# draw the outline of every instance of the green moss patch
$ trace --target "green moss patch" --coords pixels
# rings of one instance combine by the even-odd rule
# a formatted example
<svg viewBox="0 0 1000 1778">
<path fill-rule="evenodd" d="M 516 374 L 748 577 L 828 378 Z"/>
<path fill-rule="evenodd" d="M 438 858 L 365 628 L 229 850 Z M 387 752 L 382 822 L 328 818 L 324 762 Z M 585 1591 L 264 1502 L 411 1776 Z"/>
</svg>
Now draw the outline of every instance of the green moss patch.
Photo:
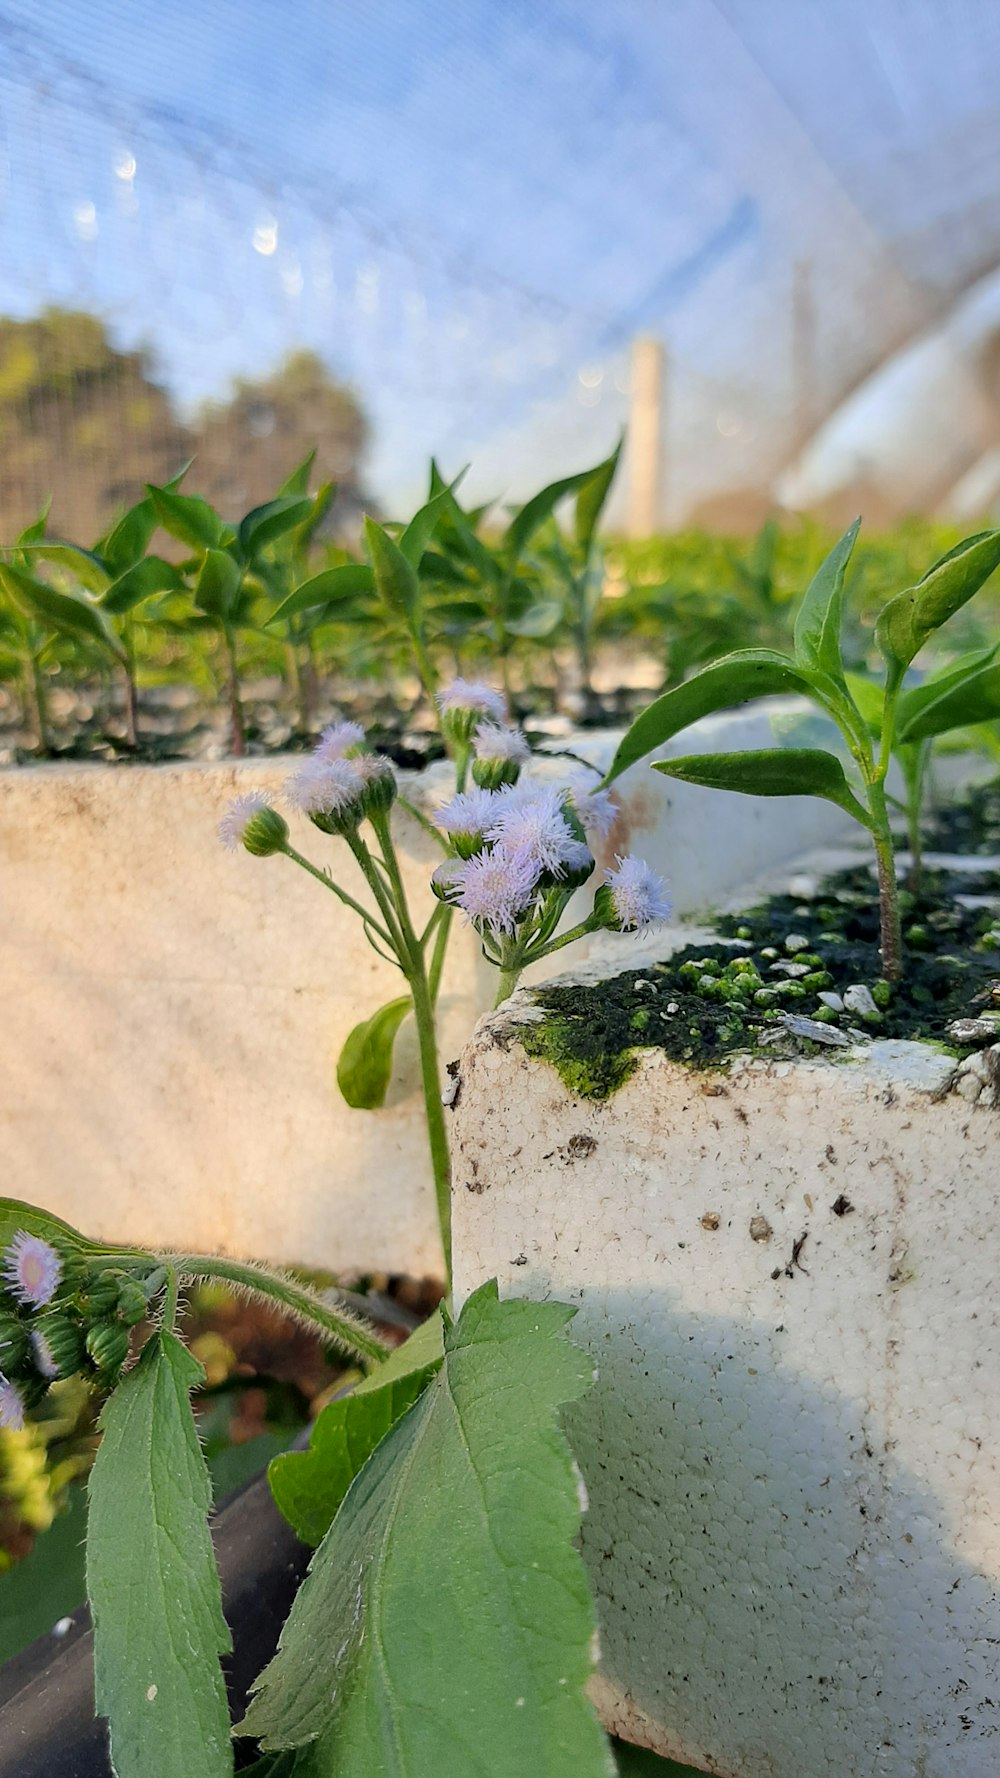
<svg viewBox="0 0 1000 1778">
<path fill-rule="evenodd" d="M 1000 898 L 1000 872 L 926 872 L 921 895 L 902 894 L 906 950 L 905 980 L 891 988 L 880 976 L 877 893 L 872 872 L 863 866 L 827 879 L 808 901 L 781 894 L 743 915 L 719 919 L 719 933 L 734 942 L 687 946 L 662 963 L 624 972 L 593 985 L 552 986 L 535 991 L 534 999 L 545 1018 L 517 1030 L 526 1053 L 553 1065 L 573 1095 L 603 1101 L 635 1071 L 640 1050 L 657 1049 L 695 1070 L 718 1069 L 738 1052 L 782 1056 L 823 1055 L 836 1061 L 846 1051 L 788 1031 L 784 1016 L 796 1014 L 855 1041 L 868 1037 L 934 1041 L 962 1054 L 983 1045 L 987 1037 L 959 1045 L 948 1034 L 952 1022 L 1000 1012 L 1000 905 L 975 905 L 976 898 Z M 857 986 L 867 988 L 875 1004 L 868 1012 L 828 1005 L 820 996 L 840 997 Z"/>
</svg>

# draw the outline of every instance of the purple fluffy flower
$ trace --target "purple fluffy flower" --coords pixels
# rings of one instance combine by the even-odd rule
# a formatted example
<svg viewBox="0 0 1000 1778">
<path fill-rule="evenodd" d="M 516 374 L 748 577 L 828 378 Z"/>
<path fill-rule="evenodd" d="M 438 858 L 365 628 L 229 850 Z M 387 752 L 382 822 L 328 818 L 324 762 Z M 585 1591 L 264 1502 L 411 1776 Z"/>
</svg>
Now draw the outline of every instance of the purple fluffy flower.
<svg viewBox="0 0 1000 1778">
<path fill-rule="evenodd" d="M 477 760 L 489 764 L 510 763 L 520 765 L 530 760 L 530 748 L 521 730 L 511 725 L 489 721 L 479 722 L 475 732 L 474 743 Z"/>
<path fill-rule="evenodd" d="M 289 805 L 307 815 L 339 816 L 361 800 L 364 785 L 357 761 L 342 758 L 325 761 L 313 755 L 289 780 L 284 791 Z"/>
<path fill-rule="evenodd" d="M 274 805 L 270 794 L 264 791 L 255 791 L 237 796 L 231 803 L 218 825 L 219 840 L 227 850 L 236 852 L 243 843 L 247 827 L 253 818 Z"/>
<path fill-rule="evenodd" d="M 448 835 L 470 840 L 480 840 L 493 819 L 498 800 L 492 792 L 478 788 L 457 794 L 435 811 L 432 818 L 435 825 Z"/>
<path fill-rule="evenodd" d="M 602 841 L 607 838 L 618 815 L 618 807 L 610 792 L 599 787 L 587 788 L 594 781 L 582 772 L 572 775 L 569 786 L 569 799 L 574 810 L 587 833 Z"/>
<path fill-rule="evenodd" d="M 23 1230 L 17 1232 L 3 1257 L 1 1270 L 4 1282 L 22 1304 L 42 1308 L 52 1300 L 62 1276 L 62 1263 L 56 1249 L 42 1238 Z"/>
<path fill-rule="evenodd" d="M 486 834 L 509 854 L 522 854 L 532 862 L 538 876 L 544 872 L 559 877 L 568 869 L 577 871 L 587 850 L 573 833 L 563 814 L 563 793 L 558 787 L 527 785 L 502 793 L 497 799 L 495 816 Z"/>
<path fill-rule="evenodd" d="M 455 901 L 474 925 L 488 928 L 495 938 L 514 933 L 519 918 L 530 905 L 540 873 L 534 861 L 524 852 L 510 853 L 498 845 L 474 856 L 453 872 L 447 892 L 449 899 Z"/>
<path fill-rule="evenodd" d="M 323 729 L 319 742 L 312 755 L 312 759 L 327 763 L 344 758 L 365 743 L 365 731 L 361 725 L 352 721 L 342 721 Z"/>
<path fill-rule="evenodd" d="M 498 722 L 505 716 L 505 705 L 503 697 L 491 687 L 482 682 L 470 682 L 457 676 L 435 696 L 438 708 L 443 717 L 452 711 L 494 718 Z"/>
<path fill-rule="evenodd" d="M 19 1431 L 23 1430 L 25 1422 L 25 1411 L 22 1396 L 16 1385 L 0 1375 L 0 1430 Z"/>
<path fill-rule="evenodd" d="M 669 917 L 671 908 L 664 879 L 651 870 L 646 862 L 634 855 L 616 856 L 617 870 L 606 870 L 605 875 L 616 914 L 622 930 L 639 930 Z"/>
</svg>

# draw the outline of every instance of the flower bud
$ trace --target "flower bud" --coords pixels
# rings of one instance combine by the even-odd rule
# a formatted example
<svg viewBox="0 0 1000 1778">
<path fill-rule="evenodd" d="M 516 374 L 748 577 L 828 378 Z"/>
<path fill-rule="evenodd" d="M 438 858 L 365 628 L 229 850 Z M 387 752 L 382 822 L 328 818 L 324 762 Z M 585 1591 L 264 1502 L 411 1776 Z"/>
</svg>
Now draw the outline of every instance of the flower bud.
<svg viewBox="0 0 1000 1778">
<path fill-rule="evenodd" d="M 89 1316 L 101 1316 L 117 1308 L 119 1290 L 125 1275 L 119 1270 L 106 1269 L 85 1284 L 83 1295 L 85 1313 Z"/>
<path fill-rule="evenodd" d="M 283 851 L 288 839 L 288 826 L 281 814 L 273 808 L 265 807 L 252 814 L 244 826 L 242 842 L 246 850 L 253 856 L 266 857 Z"/>
<path fill-rule="evenodd" d="M 20 1373 L 28 1360 L 29 1348 L 29 1333 L 25 1324 L 16 1316 L 1 1314 L 0 1319 L 0 1374 L 15 1379 Z"/>
<path fill-rule="evenodd" d="M 478 724 L 475 734 L 475 755 L 472 765 L 472 775 L 475 783 L 483 789 L 495 790 L 518 783 L 522 766 L 530 759 L 530 750 L 521 731 L 512 725 L 483 721 Z"/>
<path fill-rule="evenodd" d="M 81 1369 L 84 1357 L 84 1345 L 80 1330 L 69 1317 L 58 1314 L 47 1314 L 38 1318 L 31 1336 L 36 1367 L 46 1376 L 51 1374 L 45 1366 L 49 1359 L 55 1375 L 61 1378 L 71 1377 Z"/>
<path fill-rule="evenodd" d="M 126 1279 L 119 1288 L 117 1302 L 118 1317 L 129 1327 L 134 1326 L 144 1319 L 148 1308 L 146 1293 L 138 1282 L 132 1279 Z"/>
<path fill-rule="evenodd" d="M 597 929 L 620 932 L 623 928 L 613 898 L 610 886 L 605 882 L 599 886 L 595 894 L 591 919 Z"/>
<path fill-rule="evenodd" d="M 381 755 L 366 754 L 358 757 L 355 762 L 363 784 L 361 800 L 362 813 L 370 818 L 372 814 L 388 813 L 396 799 L 397 791 L 396 777 L 390 762 Z"/>
<path fill-rule="evenodd" d="M 433 872 L 430 881 L 432 891 L 438 900 L 450 906 L 454 904 L 454 891 L 462 879 L 462 865 L 460 859 L 450 858 L 442 861 Z"/>
<path fill-rule="evenodd" d="M 101 1321 L 95 1323 L 89 1328 L 86 1338 L 86 1350 L 99 1370 L 111 1373 L 117 1372 L 128 1354 L 129 1338 L 127 1331 L 117 1322 Z"/>
</svg>

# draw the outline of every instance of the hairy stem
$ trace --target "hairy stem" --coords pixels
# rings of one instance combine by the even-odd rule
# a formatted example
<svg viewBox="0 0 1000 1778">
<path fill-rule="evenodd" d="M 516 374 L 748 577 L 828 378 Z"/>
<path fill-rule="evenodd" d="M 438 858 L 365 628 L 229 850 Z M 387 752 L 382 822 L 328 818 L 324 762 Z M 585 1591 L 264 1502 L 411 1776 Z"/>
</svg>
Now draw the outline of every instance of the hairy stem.
<svg viewBox="0 0 1000 1778">
<path fill-rule="evenodd" d="M 218 1279 L 232 1283 L 248 1293 L 280 1307 L 347 1351 L 376 1362 L 382 1360 L 391 1349 L 366 1322 L 345 1307 L 335 1311 L 315 1292 L 282 1274 L 223 1257 L 172 1253 L 157 1256 L 180 1277 L 192 1279 Z"/>
</svg>

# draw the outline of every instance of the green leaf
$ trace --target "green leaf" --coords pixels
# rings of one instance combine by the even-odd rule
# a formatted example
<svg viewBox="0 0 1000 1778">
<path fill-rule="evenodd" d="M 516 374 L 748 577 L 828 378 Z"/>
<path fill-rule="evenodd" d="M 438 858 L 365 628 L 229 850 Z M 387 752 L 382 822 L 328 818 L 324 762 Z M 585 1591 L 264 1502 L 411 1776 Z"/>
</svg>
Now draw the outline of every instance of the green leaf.
<svg viewBox="0 0 1000 1778">
<path fill-rule="evenodd" d="M 794 626 L 795 659 L 804 667 L 818 669 L 838 681 L 843 680 L 840 638 L 843 608 L 845 574 L 861 523 L 859 517 L 834 546 L 813 578 L 801 602 Z"/>
<path fill-rule="evenodd" d="M 281 485 L 278 490 L 278 496 L 297 495 L 303 495 L 307 493 L 310 479 L 317 453 L 315 446 Z"/>
<path fill-rule="evenodd" d="M 101 601 L 102 609 L 114 615 L 124 614 L 147 598 L 164 591 L 176 589 L 184 585 L 183 577 L 175 566 L 156 556 L 142 557 L 120 575 L 111 585 Z"/>
<path fill-rule="evenodd" d="M 198 550 L 217 547 L 223 535 L 223 521 L 209 503 L 199 496 L 182 495 L 165 488 L 160 488 L 147 484 L 159 524 L 170 534 Z"/>
<path fill-rule="evenodd" d="M 276 1504 L 302 1541 L 317 1546 L 328 1531 L 352 1480 L 384 1437 L 418 1399 L 441 1364 L 436 1362 L 361 1395 L 354 1393 L 330 1402 L 319 1415 L 313 1427 L 308 1452 L 289 1452 L 273 1459 L 267 1475 Z"/>
<path fill-rule="evenodd" d="M 880 614 L 876 627 L 876 640 L 888 666 L 890 687 L 894 689 L 908 666 L 933 632 L 946 622 L 981 588 L 1000 563 L 1000 530 L 993 530 L 971 537 L 943 556 L 917 585 L 891 599 Z"/>
<path fill-rule="evenodd" d="M 847 673 L 844 678 L 848 691 L 866 726 L 874 736 L 880 736 L 884 712 L 885 693 L 882 685 L 876 681 L 855 673 Z"/>
<path fill-rule="evenodd" d="M 36 620 L 57 633 L 97 645 L 102 651 L 123 659 L 123 649 L 100 609 L 78 597 L 61 592 L 9 565 L 0 565 L 0 579 L 16 607 L 23 615 Z"/>
<path fill-rule="evenodd" d="M 145 555 L 158 521 L 152 498 L 147 497 L 128 510 L 111 530 L 101 545 L 101 554 L 114 576 L 118 577 Z"/>
<path fill-rule="evenodd" d="M 614 1770 L 606 1742 L 583 1690 L 591 1671 L 595 1616 L 583 1563 L 574 1545 L 580 1513 L 574 1464 L 555 1417 L 560 1404 L 578 1398 L 591 1383 L 591 1360 L 563 1337 L 573 1311 L 557 1303 L 498 1302 L 495 1282 L 478 1289 L 445 1335 L 445 1362 L 417 1402 L 384 1438 L 353 1483 L 293 1605 L 275 1658 L 262 1677 L 244 1726 L 270 1749 L 312 1746 L 300 1769 L 316 1778 L 371 1778 L 377 1774 L 425 1778 L 476 1771 L 477 1778 L 612 1778 Z"/>
<path fill-rule="evenodd" d="M 578 492 L 575 510 L 575 534 L 578 545 L 586 552 L 589 548 L 601 514 L 615 476 L 624 442 L 624 435 L 619 441 L 611 455 L 588 474 Z"/>
<path fill-rule="evenodd" d="M 989 661 L 971 670 L 967 667 L 915 688 L 900 699 L 897 713 L 896 744 L 903 745 L 924 741 L 953 729 L 990 721 L 1000 717 L 1000 665 L 993 660 L 994 650 Z"/>
<path fill-rule="evenodd" d="M 158 1332 L 149 1339 L 138 1362 L 111 1395 L 100 1418 L 104 1436 L 90 1477 L 86 1575 L 93 1619 L 96 1709 L 109 1719 L 112 1761 L 118 1778 L 227 1778 L 233 1769 L 228 1708 L 219 1657 L 232 1649 L 208 1527 L 211 1487 L 190 1404 L 189 1392 L 204 1379 L 201 1367 L 174 1334 Z"/>
<path fill-rule="evenodd" d="M 358 1109 L 374 1109 L 383 1106 L 391 1075 L 393 1046 L 400 1024 L 413 1005 L 409 994 L 388 1003 L 368 1019 L 355 1026 L 345 1041 L 337 1065 L 337 1080 L 342 1095 L 348 1105 Z"/>
<path fill-rule="evenodd" d="M 84 1252 L 127 1251 L 131 1249 L 113 1247 L 111 1243 L 91 1241 L 62 1219 L 33 1205 L 11 1198 L 0 1198 L 0 1253 L 6 1250 L 14 1236 L 22 1229 L 52 1242 Z"/>
<path fill-rule="evenodd" d="M 557 600 L 540 599 L 534 602 L 528 610 L 520 617 L 508 619 L 505 626 L 509 633 L 525 638 L 539 639 L 550 635 L 560 622 L 563 612 L 562 604 Z"/>
<path fill-rule="evenodd" d="M 510 566 L 515 564 L 535 533 L 548 518 L 561 500 L 582 488 L 595 472 L 592 468 L 561 479 L 548 485 L 526 503 L 513 518 L 505 534 L 504 547 Z"/>
<path fill-rule="evenodd" d="M 17 540 L 18 547 L 23 547 L 40 542 L 45 538 L 49 514 L 51 507 L 51 496 L 44 504 L 37 518 L 21 531 Z"/>
<path fill-rule="evenodd" d="M 710 753 L 654 762 L 652 769 L 685 782 L 752 795 L 769 796 L 813 795 L 835 802 L 868 828 L 871 824 L 870 817 L 851 789 L 841 763 L 835 756 L 822 750 L 788 748 L 714 754 Z"/>
<path fill-rule="evenodd" d="M 359 594 L 371 592 L 375 584 L 373 572 L 368 564 L 348 563 L 321 572 L 302 583 L 280 602 L 268 619 L 268 623 L 287 618 L 300 612 L 327 606 L 334 616 L 336 608 Z"/>
<path fill-rule="evenodd" d="M 636 719 L 620 743 L 604 782 L 609 784 L 627 768 L 702 717 L 750 700 L 795 691 L 815 696 L 818 674 L 797 665 L 790 657 L 764 649 L 736 652 L 716 661 L 658 699 Z"/>
<path fill-rule="evenodd" d="M 380 525 L 366 516 L 364 522 L 365 534 L 370 554 L 376 589 L 387 609 L 405 616 L 411 624 L 415 621 L 419 600 L 419 584 L 416 572 L 400 548 Z"/>
<path fill-rule="evenodd" d="M 231 612 L 240 590 L 241 574 L 238 564 L 226 550 L 209 548 L 205 552 L 197 578 L 194 595 L 196 605 L 207 614 L 221 620 L 226 619 Z"/>
<path fill-rule="evenodd" d="M 447 509 L 451 493 L 451 488 L 445 488 L 426 502 L 410 520 L 399 539 L 399 550 L 413 569 L 417 569 L 440 520 Z"/>
<path fill-rule="evenodd" d="M 307 520 L 312 515 L 314 502 L 311 496 L 283 495 L 250 511 L 240 523 L 238 535 L 240 548 L 247 559 L 251 559 L 266 547 Z"/>
<path fill-rule="evenodd" d="M 29 553 L 71 571 L 80 584 L 92 592 L 99 594 L 105 590 L 111 578 L 106 565 L 98 555 L 73 544 L 45 541 L 40 543 L 25 545 L 25 553 Z"/>
<path fill-rule="evenodd" d="M 356 1385 L 354 1393 L 359 1395 L 382 1388 L 389 1383 L 406 1377 L 429 1366 L 438 1367 L 444 1356 L 444 1324 L 442 1312 L 438 1310 L 416 1328 L 406 1341 L 391 1352 L 389 1356 Z"/>
</svg>

